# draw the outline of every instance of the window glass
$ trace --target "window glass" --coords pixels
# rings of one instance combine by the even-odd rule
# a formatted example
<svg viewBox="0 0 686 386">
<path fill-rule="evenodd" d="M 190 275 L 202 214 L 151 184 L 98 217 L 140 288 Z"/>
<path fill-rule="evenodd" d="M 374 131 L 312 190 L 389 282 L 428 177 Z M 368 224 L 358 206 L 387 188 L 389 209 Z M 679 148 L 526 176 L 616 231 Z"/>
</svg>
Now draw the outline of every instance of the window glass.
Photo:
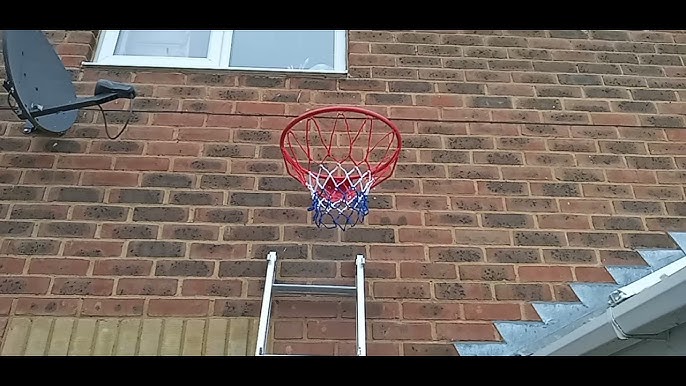
<svg viewBox="0 0 686 386">
<path fill-rule="evenodd" d="M 319 70 L 334 70 L 334 30 L 326 31 L 300 30 L 272 30 L 268 31 L 236 30 L 233 34 L 229 67 L 236 67 L 286 69 Z"/>
<path fill-rule="evenodd" d="M 142 56 L 179 57 L 196 58 L 205 58 L 208 54 L 210 31 L 186 30 L 122 30 L 118 38 L 114 51 L 115 55 Z"/>
</svg>

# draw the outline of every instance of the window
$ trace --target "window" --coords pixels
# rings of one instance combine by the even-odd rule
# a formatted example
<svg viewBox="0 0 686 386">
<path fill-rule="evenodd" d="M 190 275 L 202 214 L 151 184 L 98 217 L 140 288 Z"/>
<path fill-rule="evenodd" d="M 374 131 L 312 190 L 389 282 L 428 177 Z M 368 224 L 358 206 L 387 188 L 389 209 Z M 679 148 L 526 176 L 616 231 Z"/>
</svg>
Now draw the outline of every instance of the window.
<svg viewBox="0 0 686 386">
<path fill-rule="evenodd" d="M 339 30 L 104 30 L 101 34 L 94 64 L 107 65 L 149 67 L 224 69 L 337 73 L 345 73 L 347 68 L 347 41 L 345 31 Z"/>
</svg>

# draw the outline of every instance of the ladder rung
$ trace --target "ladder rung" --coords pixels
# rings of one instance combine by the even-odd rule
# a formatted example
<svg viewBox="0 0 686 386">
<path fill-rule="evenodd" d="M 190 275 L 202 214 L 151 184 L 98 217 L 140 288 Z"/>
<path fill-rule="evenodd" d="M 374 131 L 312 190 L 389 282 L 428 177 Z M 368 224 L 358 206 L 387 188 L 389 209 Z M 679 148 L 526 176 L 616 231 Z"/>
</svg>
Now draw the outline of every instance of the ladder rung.
<svg viewBox="0 0 686 386">
<path fill-rule="evenodd" d="M 319 294 L 323 295 L 325 294 L 348 295 L 354 296 L 356 293 L 356 286 L 324 285 L 291 284 L 287 283 L 273 283 L 273 291 L 280 293 L 303 294 Z"/>
</svg>

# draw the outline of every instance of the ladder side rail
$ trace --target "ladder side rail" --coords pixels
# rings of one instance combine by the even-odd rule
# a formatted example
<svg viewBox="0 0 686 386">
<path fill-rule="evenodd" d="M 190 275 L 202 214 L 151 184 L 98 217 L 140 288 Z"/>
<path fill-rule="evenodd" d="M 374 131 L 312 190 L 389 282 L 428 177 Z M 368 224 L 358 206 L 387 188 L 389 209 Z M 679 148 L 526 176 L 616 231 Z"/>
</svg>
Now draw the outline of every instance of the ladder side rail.
<svg viewBox="0 0 686 386">
<path fill-rule="evenodd" d="M 365 290 L 365 274 L 364 269 L 365 259 L 363 255 L 357 255 L 356 262 L 356 307 L 357 351 L 357 356 L 366 356 L 366 323 Z"/>
<path fill-rule="evenodd" d="M 275 279 L 276 261 L 277 257 L 276 252 L 272 251 L 267 254 L 267 268 L 261 308 L 258 330 L 257 342 L 255 354 L 257 356 L 261 356 L 266 355 L 266 349 L 269 331 L 273 291 L 273 287 Z"/>
</svg>

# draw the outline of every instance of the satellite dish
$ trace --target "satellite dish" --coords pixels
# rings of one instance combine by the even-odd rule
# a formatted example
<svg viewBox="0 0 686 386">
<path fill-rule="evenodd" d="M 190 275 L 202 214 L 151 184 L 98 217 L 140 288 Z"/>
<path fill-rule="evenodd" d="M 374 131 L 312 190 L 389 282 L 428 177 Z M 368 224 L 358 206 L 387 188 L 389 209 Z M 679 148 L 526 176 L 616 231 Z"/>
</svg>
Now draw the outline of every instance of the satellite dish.
<svg viewBox="0 0 686 386">
<path fill-rule="evenodd" d="M 137 95 L 133 86 L 108 80 L 98 80 L 93 97 L 79 98 L 72 82 L 70 73 L 66 70 L 61 60 L 48 40 L 40 30 L 4 30 L 3 35 L 3 53 L 7 78 L 2 85 L 10 95 L 14 100 L 17 106 L 12 106 L 20 119 L 26 120 L 24 133 L 28 134 L 37 129 L 52 133 L 63 134 L 76 122 L 79 109 L 104 103 L 121 98 L 133 99 Z"/>
</svg>

